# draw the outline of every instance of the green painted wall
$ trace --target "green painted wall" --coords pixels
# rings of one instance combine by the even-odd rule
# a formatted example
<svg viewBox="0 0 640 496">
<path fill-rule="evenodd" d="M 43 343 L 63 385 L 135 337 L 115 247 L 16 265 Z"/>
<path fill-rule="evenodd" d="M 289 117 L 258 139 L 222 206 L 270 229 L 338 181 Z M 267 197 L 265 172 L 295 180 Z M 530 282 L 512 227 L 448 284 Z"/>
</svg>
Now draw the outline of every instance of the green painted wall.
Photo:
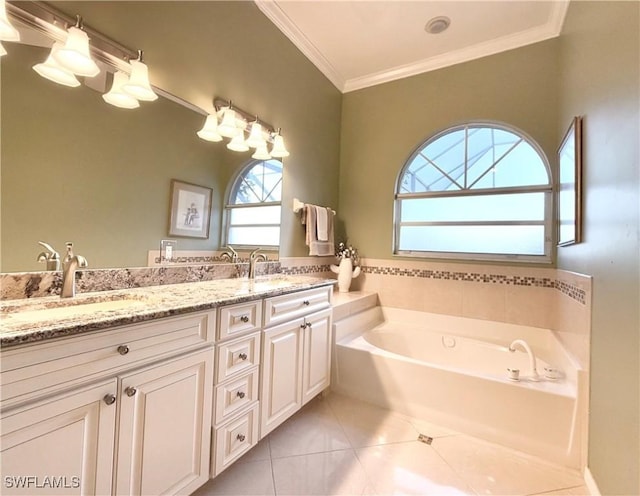
<svg viewBox="0 0 640 496">
<path fill-rule="evenodd" d="M 593 275 L 593 292 L 589 466 L 603 494 L 640 495 L 640 409 L 639 404 L 640 382 L 640 254 L 639 231 L 640 181 L 640 38 L 640 4 L 636 2 L 593 2 L 573 1 L 570 5 L 560 41 L 560 106 L 558 136 L 562 135 L 574 115 L 584 115 L 584 243 L 558 249 L 558 267 Z"/>
<path fill-rule="evenodd" d="M 205 143 L 195 136 L 205 117 L 162 99 L 132 111 L 113 108 L 102 101 L 99 93 L 84 87 L 71 90 L 40 78 L 30 67 L 46 58 L 47 50 L 7 43 L 8 56 L 1 58 L 2 208 L 1 271 L 39 270 L 37 241 L 44 238 L 60 249 L 71 239 L 94 267 L 146 265 L 146 250 L 158 248 L 159 240 L 167 237 L 170 178 L 176 178 L 214 188 L 214 208 L 210 240 L 179 239 L 179 249 L 217 249 L 223 196 L 230 178 L 251 156 L 228 151 L 222 143 Z M 233 100 L 237 105 L 282 129 L 291 156 L 285 159 L 281 252 L 282 256 L 302 256 L 307 253 L 298 216 L 289 209 L 294 195 L 309 202 L 338 206 L 338 188 L 341 94 L 251 2 L 54 2 L 54 6 L 70 14 L 82 14 L 86 25 L 132 49 L 143 48 L 153 84 L 210 112 L 214 95 Z"/>
<path fill-rule="evenodd" d="M 359 248 L 363 257 L 392 258 L 392 224 L 395 181 L 403 165 L 415 148 L 434 133 L 457 123 L 475 119 L 507 122 L 521 129 L 539 143 L 551 161 L 557 144 L 556 127 L 557 103 L 557 40 L 551 40 L 523 48 L 424 74 L 345 94 L 343 103 L 340 184 L 340 216 L 344 223 L 349 241 Z"/>
</svg>

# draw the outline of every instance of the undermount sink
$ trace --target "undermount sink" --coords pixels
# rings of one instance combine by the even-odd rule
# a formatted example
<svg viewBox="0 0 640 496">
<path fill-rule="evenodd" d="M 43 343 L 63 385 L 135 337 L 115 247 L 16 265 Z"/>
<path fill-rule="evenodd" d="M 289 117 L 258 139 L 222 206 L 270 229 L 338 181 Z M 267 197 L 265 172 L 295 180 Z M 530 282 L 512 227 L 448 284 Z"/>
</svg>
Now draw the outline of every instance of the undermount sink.
<svg viewBox="0 0 640 496">
<path fill-rule="evenodd" d="M 93 314 L 97 312 L 103 312 L 123 310 L 134 308 L 141 308 L 149 302 L 145 299 L 121 297 L 117 299 L 109 299 L 105 301 L 96 301 L 96 299 L 78 300 L 61 300 L 54 302 L 50 302 L 46 305 L 32 305 L 16 306 L 12 308 L 2 308 L 2 318 L 14 321 L 35 322 L 41 322 L 60 319 L 69 318 L 79 315 Z"/>
</svg>

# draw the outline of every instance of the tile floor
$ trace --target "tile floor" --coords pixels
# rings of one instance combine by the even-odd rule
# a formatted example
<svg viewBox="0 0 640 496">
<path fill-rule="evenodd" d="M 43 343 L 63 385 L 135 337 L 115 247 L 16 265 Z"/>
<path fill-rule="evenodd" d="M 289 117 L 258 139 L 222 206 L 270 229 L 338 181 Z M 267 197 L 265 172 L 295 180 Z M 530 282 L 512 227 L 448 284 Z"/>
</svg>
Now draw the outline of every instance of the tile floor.
<svg viewBox="0 0 640 496">
<path fill-rule="evenodd" d="M 324 398 L 316 398 L 262 441 L 222 474 L 199 489 L 193 496 L 234 495 L 389 495 L 393 494 L 434 495 L 589 495 L 579 473 L 503 447 L 495 445 L 333 393 Z M 430 445 L 417 441 L 420 432 L 434 439 Z"/>
</svg>

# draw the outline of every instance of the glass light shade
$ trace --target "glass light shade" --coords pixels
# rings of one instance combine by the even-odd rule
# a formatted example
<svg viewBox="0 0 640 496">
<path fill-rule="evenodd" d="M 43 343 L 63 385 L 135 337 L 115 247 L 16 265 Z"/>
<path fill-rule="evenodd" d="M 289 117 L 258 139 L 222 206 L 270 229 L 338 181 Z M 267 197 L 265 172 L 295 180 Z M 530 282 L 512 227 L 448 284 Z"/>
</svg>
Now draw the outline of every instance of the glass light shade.
<svg viewBox="0 0 640 496">
<path fill-rule="evenodd" d="M 77 75 L 88 77 L 94 77 L 101 71 L 90 55 L 89 50 L 89 39 L 87 33 L 76 27 L 70 27 L 68 30 L 68 37 L 63 47 L 56 51 L 53 55 L 56 61 L 65 68 Z"/>
<path fill-rule="evenodd" d="M 0 40 L 5 41 L 20 41 L 20 35 L 17 29 L 10 24 L 12 23 L 9 22 L 6 10 L 5 0 L 0 0 Z"/>
<path fill-rule="evenodd" d="M 232 138 L 242 134 L 242 130 L 237 127 L 236 112 L 230 108 L 225 109 L 222 121 L 217 129 L 218 133 L 222 136 Z M 241 136 L 243 143 L 244 141 L 244 136 Z"/>
<path fill-rule="evenodd" d="M 57 41 L 53 46 L 45 62 L 34 65 L 33 68 L 39 75 L 49 80 L 65 86 L 74 87 L 78 87 L 80 84 L 75 75 L 69 70 L 60 65 L 55 59 L 54 55 L 63 45 Z"/>
<path fill-rule="evenodd" d="M 195 133 L 202 139 L 208 141 L 214 142 L 218 142 L 222 140 L 222 135 L 221 137 L 217 130 L 218 124 L 217 116 L 214 112 L 214 114 L 209 114 L 206 119 L 202 129 Z"/>
<path fill-rule="evenodd" d="M 116 107 L 130 109 L 138 108 L 140 105 L 138 100 L 123 90 L 123 86 L 128 82 L 129 78 L 127 74 L 121 71 L 115 71 L 111 88 L 109 92 L 101 96 L 108 103 Z"/>
<path fill-rule="evenodd" d="M 0 57 L 1 57 L 7 54 L 7 53 L 3 45 L 0 42 Z"/>
<path fill-rule="evenodd" d="M 138 60 L 130 60 L 131 70 L 131 74 L 128 83 L 124 85 L 123 90 L 139 100 L 148 101 L 155 101 L 158 97 L 152 89 L 149 82 L 147 65 Z"/>
<path fill-rule="evenodd" d="M 253 148 L 257 148 L 262 145 L 265 141 L 263 134 L 263 130 L 262 126 L 259 122 L 255 121 L 251 123 L 250 132 L 249 136 L 246 141 L 247 145 Z"/>
<path fill-rule="evenodd" d="M 275 158 L 281 158 L 286 157 L 290 155 L 284 144 L 283 137 L 279 134 L 277 134 L 274 139 L 274 143 L 271 152 L 271 156 Z"/>
<path fill-rule="evenodd" d="M 261 144 L 256 148 L 256 150 L 252 156 L 252 158 L 256 159 L 257 160 L 268 160 L 272 158 L 267 148 L 267 143 L 263 140 Z"/>
<path fill-rule="evenodd" d="M 240 152 L 244 152 L 250 150 L 244 138 L 244 134 L 241 130 L 237 135 L 233 137 L 231 141 L 227 144 L 227 148 L 231 150 Z"/>
</svg>

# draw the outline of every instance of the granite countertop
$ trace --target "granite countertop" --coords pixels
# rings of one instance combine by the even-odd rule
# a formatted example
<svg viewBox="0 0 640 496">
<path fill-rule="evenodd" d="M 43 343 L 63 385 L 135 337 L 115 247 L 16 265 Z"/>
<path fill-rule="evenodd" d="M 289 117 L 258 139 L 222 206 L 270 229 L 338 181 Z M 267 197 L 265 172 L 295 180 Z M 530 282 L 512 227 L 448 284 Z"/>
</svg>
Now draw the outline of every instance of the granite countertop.
<svg viewBox="0 0 640 496">
<path fill-rule="evenodd" d="M 147 321 L 159 318 L 212 309 L 224 305 L 233 304 L 296 291 L 335 284 L 336 280 L 313 277 L 277 275 L 256 278 L 252 281 L 241 278 L 215 280 L 80 294 L 73 298 L 63 299 L 57 296 L 1 301 L 0 306 L 0 346 L 4 348 L 21 344 L 43 341 L 51 338 L 74 335 L 81 333 Z"/>
</svg>

